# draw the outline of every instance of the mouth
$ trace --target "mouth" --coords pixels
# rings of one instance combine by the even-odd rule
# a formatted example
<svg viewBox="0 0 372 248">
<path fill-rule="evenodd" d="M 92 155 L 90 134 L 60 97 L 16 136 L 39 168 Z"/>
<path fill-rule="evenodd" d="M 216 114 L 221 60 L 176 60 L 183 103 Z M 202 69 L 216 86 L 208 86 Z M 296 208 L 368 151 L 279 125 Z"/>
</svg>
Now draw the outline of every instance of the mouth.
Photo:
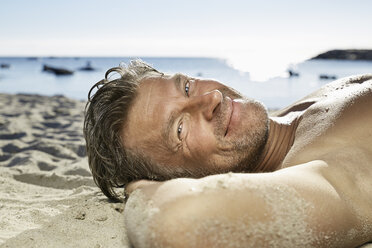
<svg viewBox="0 0 372 248">
<path fill-rule="evenodd" d="M 226 130 L 224 136 L 225 138 L 227 134 L 228 134 L 229 130 L 229 128 L 233 114 L 234 110 L 234 107 L 233 102 L 231 98 L 227 97 L 228 103 L 230 106 L 229 108 L 230 112 L 228 116 L 228 121 L 226 126 Z"/>
</svg>

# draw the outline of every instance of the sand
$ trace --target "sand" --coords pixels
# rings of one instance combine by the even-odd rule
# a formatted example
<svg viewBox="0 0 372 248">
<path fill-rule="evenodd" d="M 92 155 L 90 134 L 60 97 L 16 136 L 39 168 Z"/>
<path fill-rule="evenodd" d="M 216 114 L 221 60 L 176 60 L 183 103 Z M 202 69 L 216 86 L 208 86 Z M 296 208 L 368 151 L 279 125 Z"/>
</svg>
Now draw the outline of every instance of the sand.
<svg viewBox="0 0 372 248">
<path fill-rule="evenodd" d="M 82 130 L 84 102 L 76 101 L 60 96 L 48 97 L 36 95 L 14 95 L 0 94 L 0 247 L 130 247 L 126 234 L 126 228 L 124 224 L 124 203 L 111 203 L 107 199 L 94 184 L 89 169 L 85 152 Z M 146 235 L 149 230 L 145 230 L 135 235 Z M 221 182 L 219 187 L 227 187 L 227 182 Z M 364 248 L 372 246 L 367 244 Z"/>
<path fill-rule="evenodd" d="M 0 247 L 129 247 L 124 224 L 124 204 L 118 203 L 111 203 L 107 199 L 94 184 L 87 162 L 82 131 L 84 102 L 76 101 L 60 96 L 48 97 L 36 95 L 14 95 L 0 94 Z"/>
</svg>

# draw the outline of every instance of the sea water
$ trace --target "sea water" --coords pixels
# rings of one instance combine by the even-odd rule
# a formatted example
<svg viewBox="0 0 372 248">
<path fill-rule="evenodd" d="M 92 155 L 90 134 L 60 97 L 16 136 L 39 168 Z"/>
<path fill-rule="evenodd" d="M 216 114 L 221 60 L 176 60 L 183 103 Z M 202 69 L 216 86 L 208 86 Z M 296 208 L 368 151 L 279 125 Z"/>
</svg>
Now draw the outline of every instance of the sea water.
<svg viewBox="0 0 372 248">
<path fill-rule="evenodd" d="M 215 79 L 238 90 L 248 97 L 262 101 L 269 108 L 274 109 L 281 108 L 305 96 L 330 81 L 318 78 L 322 74 L 330 75 L 339 78 L 357 74 L 372 73 L 372 61 L 348 61 L 326 60 L 310 60 L 294 65 L 290 68 L 300 76 L 289 77 L 287 71 L 277 77 L 269 79 L 263 82 L 256 82 L 250 79 L 249 72 L 239 71 L 230 66 L 227 60 L 216 58 L 150 58 L 142 57 L 141 59 L 149 63 L 159 70 L 168 73 L 181 72 L 189 76 Z M 86 100 L 88 92 L 92 85 L 102 79 L 107 69 L 117 66 L 121 63 L 127 63 L 134 58 L 123 57 L 99 58 L 95 57 L 57 58 L 52 57 L 44 58 L 26 58 L 18 57 L 0 58 L 0 64 L 9 64 L 10 68 L 0 68 L 0 93 L 27 93 L 47 95 L 53 95 L 58 94 L 77 99 Z M 59 76 L 43 71 L 43 65 L 47 65 L 66 69 L 74 71 L 73 75 Z M 83 71 L 77 70 L 85 65 L 89 61 L 96 71 Z"/>
</svg>

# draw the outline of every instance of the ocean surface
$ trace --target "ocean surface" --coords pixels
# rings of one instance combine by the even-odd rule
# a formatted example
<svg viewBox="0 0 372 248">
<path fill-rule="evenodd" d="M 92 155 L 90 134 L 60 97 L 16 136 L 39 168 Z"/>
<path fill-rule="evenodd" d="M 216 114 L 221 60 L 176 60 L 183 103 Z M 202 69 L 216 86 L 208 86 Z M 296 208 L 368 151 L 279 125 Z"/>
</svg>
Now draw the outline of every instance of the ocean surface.
<svg viewBox="0 0 372 248">
<path fill-rule="evenodd" d="M 241 72 L 231 67 L 225 59 L 209 58 L 166 58 L 142 57 L 142 59 L 161 71 L 168 73 L 181 72 L 188 75 L 196 77 L 213 78 L 234 88 L 251 98 L 262 101 L 268 108 L 275 109 L 284 107 L 303 97 L 327 83 L 333 79 L 320 79 L 320 75 L 324 74 L 338 78 L 357 74 L 372 73 L 372 61 L 348 61 L 326 60 L 310 60 L 294 65 L 290 69 L 299 74 L 298 76 L 289 77 L 289 73 L 284 71 L 282 75 L 263 82 L 256 82 L 251 80 L 248 72 Z M 127 63 L 133 58 L 123 57 L 106 58 L 86 57 L 66 58 L 54 57 L 42 58 L 0 57 L 0 64 L 8 64 L 9 68 L 0 68 L 0 93 L 33 93 L 45 95 L 63 95 L 76 99 L 86 100 L 88 92 L 92 85 L 102 79 L 107 69 L 117 66 L 121 63 Z M 56 76 L 52 73 L 43 71 L 43 65 L 63 68 L 74 71 L 73 75 Z M 92 71 L 82 71 L 78 69 L 84 67 L 89 61 L 96 70 Z"/>
</svg>

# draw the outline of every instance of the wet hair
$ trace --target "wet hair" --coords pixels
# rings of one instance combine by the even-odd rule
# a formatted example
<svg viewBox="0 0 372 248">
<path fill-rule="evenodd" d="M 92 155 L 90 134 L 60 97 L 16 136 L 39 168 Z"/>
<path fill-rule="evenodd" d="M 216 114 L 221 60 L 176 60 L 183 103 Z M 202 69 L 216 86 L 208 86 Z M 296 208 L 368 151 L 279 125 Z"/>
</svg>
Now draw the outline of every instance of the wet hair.
<svg viewBox="0 0 372 248">
<path fill-rule="evenodd" d="M 123 133 L 129 110 L 135 99 L 138 86 L 143 78 L 154 76 L 162 76 L 163 74 L 141 60 L 133 60 L 126 66 L 124 65 L 112 68 L 107 71 L 104 79 L 94 85 L 90 90 L 88 94 L 88 101 L 85 108 L 85 116 L 83 128 L 89 165 L 94 180 L 97 185 L 107 197 L 115 201 L 121 201 L 118 195 L 113 188 L 118 187 L 123 187 L 132 181 L 142 179 L 151 179 L 155 178 L 162 179 L 157 171 L 154 163 L 142 154 L 125 149 L 122 132 Z M 113 74 L 120 76 L 112 80 L 108 78 Z"/>
</svg>

